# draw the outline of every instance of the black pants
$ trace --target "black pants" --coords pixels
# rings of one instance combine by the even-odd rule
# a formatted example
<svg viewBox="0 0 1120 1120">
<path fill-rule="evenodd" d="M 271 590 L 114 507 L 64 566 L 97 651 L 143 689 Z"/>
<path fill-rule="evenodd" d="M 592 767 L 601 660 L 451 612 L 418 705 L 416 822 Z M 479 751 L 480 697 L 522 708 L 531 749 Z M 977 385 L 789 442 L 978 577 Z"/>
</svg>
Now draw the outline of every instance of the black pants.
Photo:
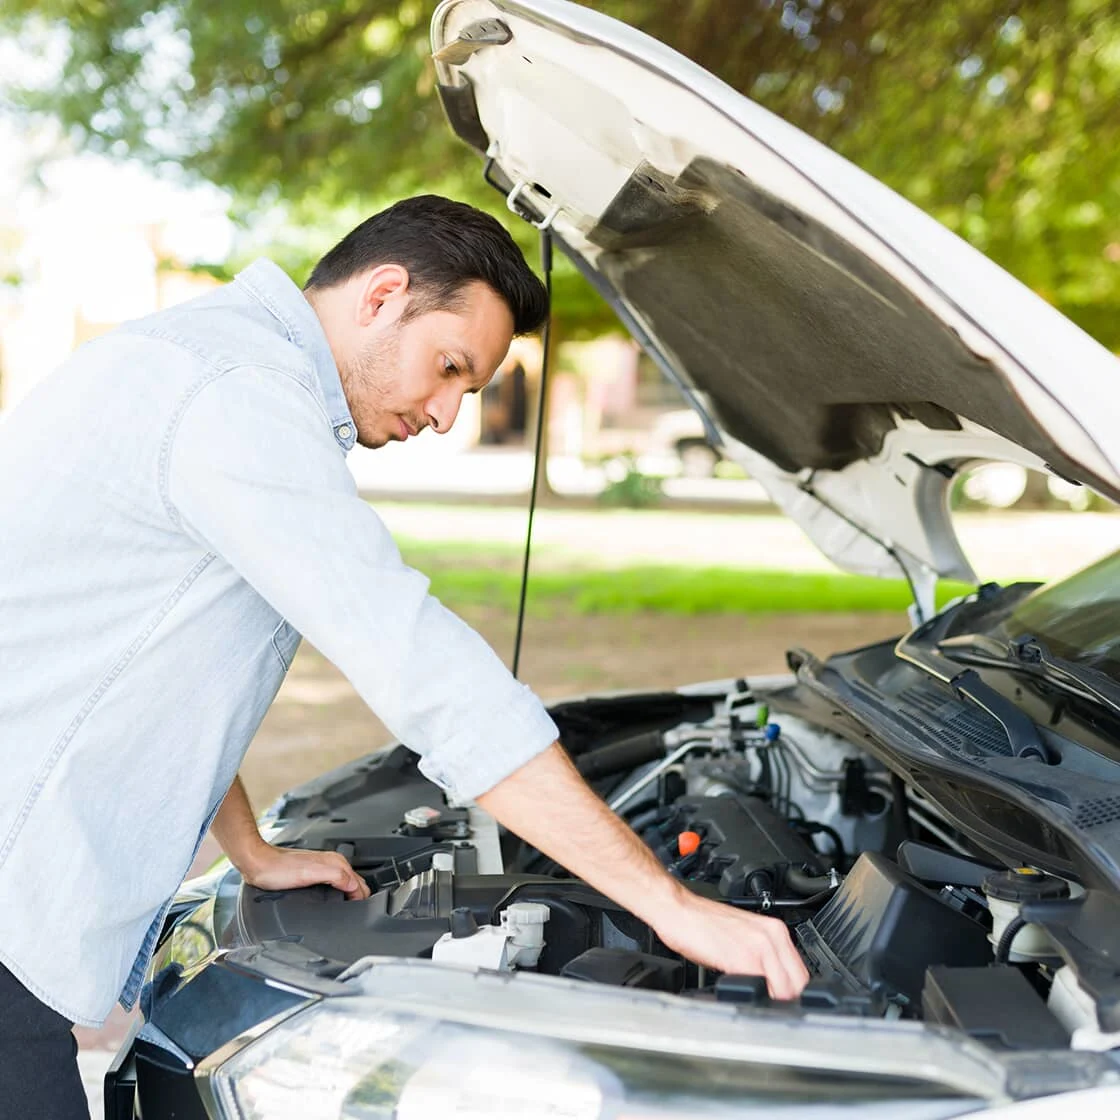
<svg viewBox="0 0 1120 1120">
<path fill-rule="evenodd" d="M 71 1031 L 71 1023 L 36 998 L 6 969 L 0 964 L 0 1119 L 5 1120 L 89 1120 L 89 1111 L 77 1064 L 77 1043 Z"/>
</svg>

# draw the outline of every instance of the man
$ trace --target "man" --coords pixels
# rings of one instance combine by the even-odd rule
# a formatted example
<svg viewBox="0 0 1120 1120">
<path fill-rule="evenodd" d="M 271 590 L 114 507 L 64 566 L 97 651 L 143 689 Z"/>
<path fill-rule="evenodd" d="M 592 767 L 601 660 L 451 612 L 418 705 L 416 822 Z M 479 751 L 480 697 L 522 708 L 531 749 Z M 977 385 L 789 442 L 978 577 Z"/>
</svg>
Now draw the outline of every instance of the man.
<svg viewBox="0 0 1120 1120">
<path fill-rule="evenodd" d="M 70 1024 L 100 1024 L 116 999 L 133 1004 L 164 910 L 210 826 L 245 881 L 270 890 L 326 883 L 361 901 L 370 889 L 338 854 L 273 848 L 262 840 L 235 771 L 291 660 L 302 633 L 336 664 L 392 731 L 422 756 L 422 771 L 461 798 L 472 798 L 506 826 L 652 925 L 665 943 L 692 959 L 722 970 L 765 974 L 776 997 L 793 997 L 808 979 L 783 924 L 693 897 L 583 783 L 556 741 L 557 730 L 538 700 L 512 678 L 483 640 L 429 596 L 425 578 L 404 566 L 383 524 L 357 494 L 343 457 L 356 441 L 369 448 L 452 426 L 464 395 L 484 388 L 516 335 L 537 329 L 547 312 L 544 290 L 501 225 L 473 208 L 431 196 L 406 200 L 364 222 L 321 260 L 302 293 L 275 265 L 260 260 L 218 292 L 130 324 L 84 347 L 33 391 L 0 428 L 0 700 L 5 777 L 0 792 L 0 1009 L 0 1080 L 0 1102 L 33 1089 L 29 1111 L 41 1117 L 79 1110 Z"/>
</svg>

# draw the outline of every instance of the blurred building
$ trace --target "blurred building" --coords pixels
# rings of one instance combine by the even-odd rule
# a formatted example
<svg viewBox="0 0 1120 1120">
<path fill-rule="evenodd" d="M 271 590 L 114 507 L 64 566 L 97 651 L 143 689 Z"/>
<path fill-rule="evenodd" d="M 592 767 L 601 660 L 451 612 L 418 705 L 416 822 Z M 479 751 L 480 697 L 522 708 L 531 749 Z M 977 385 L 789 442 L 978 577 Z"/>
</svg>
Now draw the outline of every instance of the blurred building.
<svg viewBox="0 0 1120 1120">
<path fill-rule="evenodd" d="M 212 288 L 218 281 L 188 266 L 193 260 L 225 261 L 233 238 L 224 195 L 212 189 L 190 189 L 156 180 L 140 168 L 84 157 L 53 163 L 44 174 L 45 185 L 31 189 L 14 174 L 0 180 L 0 409 L 10 408 L 81 344 L 127 321 L 179 303 Z M 640 454 L 650 449 L 650 433 L 658 416 L 682 406 L 679 395 L 628 338 L 612 337 L 558 346 L 547 415 L 549 454 L 592 464 L 623 453 Z M 492 384 L 482 393 L 465 399 L 453 431 L 445 438 L 410 441 L 409 455 L 438 462 L 479 445 L 497 452 L 530 447 L 535 434 L 541 360 L 539 338 L 516 339 Z M 377 472 L 395 473 L 403 464 L 395 454 L 378 460 Z"/>
<path fill-rule="evenodd" d="M 45 185 L 34 189 L 22 183 L 6 182 L 0 199 L 0 408 L 11 407 L 77 346 L 123 322 L 177 303 L 211 288 L 217 281 L 204 273 L 192 271 L 181 262 L 224 259 L 231 241 L 224 196 L 212 190 L 187 188 L 155 180 L 139 168 L 115 166 L 94 158 L 62 160 L 44 172 Z"/>
</svg>

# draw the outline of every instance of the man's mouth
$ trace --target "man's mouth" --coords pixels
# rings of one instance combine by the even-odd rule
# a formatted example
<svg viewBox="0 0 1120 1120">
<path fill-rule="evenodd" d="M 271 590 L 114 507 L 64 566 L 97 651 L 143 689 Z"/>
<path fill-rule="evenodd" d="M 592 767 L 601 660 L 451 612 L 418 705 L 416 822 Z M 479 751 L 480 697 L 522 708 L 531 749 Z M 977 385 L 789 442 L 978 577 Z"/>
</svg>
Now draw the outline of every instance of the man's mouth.
<svg viewBox="0 0 1120 1120">
<path fill-rule="evenodd" d="M 406 440 L 412 433 L 409 427 L 403 417 L 398 417 L 398 421 L 400 429 L 400 437 L 402 442 Z"/>
</svg>

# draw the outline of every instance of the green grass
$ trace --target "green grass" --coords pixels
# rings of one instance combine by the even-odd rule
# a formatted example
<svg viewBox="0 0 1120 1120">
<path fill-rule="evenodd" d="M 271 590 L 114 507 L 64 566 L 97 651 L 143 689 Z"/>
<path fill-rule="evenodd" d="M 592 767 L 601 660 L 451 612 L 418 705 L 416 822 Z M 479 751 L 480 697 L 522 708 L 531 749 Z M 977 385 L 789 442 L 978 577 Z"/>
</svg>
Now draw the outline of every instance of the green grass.
<svg viewBox="0 0 1120 1120">
<path fill-rule="evenodd" d="M 560 609 L 579 614 L 621 614 L 648 611 L 690 616 L 717 613 L 903 612 L 912 600 L 906 582 L 830 573 L 658 565 L 637 565 L 608 570 L 588 570 L 576 568 L 531 571 L 528 601 L 529 613 L 550 614 Z M 453 610 L 469 606 L 515 607 L 519 587 L 520 567 L 516 548 L 464 544 L 404 542 L 402 550 L 407 561 L 431 577 L 432 592 Z M 939 587 L 938 602 L 942 603 L 971 589 L 964 584 L 945 582 Z"/>
</svg>

